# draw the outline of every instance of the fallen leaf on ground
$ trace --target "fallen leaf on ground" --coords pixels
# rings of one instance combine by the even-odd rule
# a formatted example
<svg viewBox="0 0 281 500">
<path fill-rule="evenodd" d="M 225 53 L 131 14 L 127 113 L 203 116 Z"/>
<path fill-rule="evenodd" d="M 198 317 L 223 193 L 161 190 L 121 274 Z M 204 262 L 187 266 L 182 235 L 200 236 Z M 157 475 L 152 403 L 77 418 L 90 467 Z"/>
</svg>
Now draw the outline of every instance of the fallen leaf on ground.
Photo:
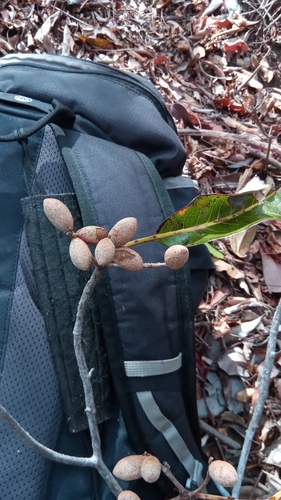
<svg viewBox="0 0 281 500">
<path fill-rule="evenodd" d="M 251 50 L 245 42 L 241 39 L 234 38 L 236 39 L 229 39 L 225 41 L 224 42 L 224 50 L 227 52 L 235 53 L 236 54 L 240 54 L 244 52 L 247 52 Z"/>
<path fill-rule="evenodd" d="M 216 267 L 216 271 L 221 272 L 225 271 L 231 278 L 237 279 L 241 279 L 245 276 L 243 272 L 236 268 L 232 265 L 223 260 L 213 258 L 213 261 Z"/>
<path fill-rule="evenodd" d="M 256 234 L 256 227 L 254 226 L 247 230 L 237 234 L 230 236 L 230 245 L 233 252 L 238 256 L 242 258 L 244 258 L 247 254 L 249 250 L 250 246 L 254 239 Z"/>
<path fill-rule="evenodd" d="M 276 263 L 271 256 L 262 251 L 261 253 L 263 268 L 264 279 L 267 286 L 270 292 L 275 293 L 281 293 L 281 265 Z"/>
</svg>

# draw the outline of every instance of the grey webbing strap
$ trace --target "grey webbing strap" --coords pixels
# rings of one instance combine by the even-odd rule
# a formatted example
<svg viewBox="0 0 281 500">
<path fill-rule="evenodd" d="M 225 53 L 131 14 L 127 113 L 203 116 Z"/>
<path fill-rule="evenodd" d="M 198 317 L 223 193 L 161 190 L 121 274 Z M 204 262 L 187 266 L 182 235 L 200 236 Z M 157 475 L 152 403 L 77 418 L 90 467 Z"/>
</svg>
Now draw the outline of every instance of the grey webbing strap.
<svg viewBox="0 0 281 500">
<path fill-rule="evenodd" d="M 192 482 L 198 485 L 203 481 L 202 476 L 202 471 L 203 467 L 201 463 L 194 459 L 181 436 L 172 422 L 164 416 L 150 391 L 145 391 L 143 392 L 138 392 L 137 397 L 142 408 L 148 419 L 157 430 L 162 433 L 164 437 L 190 476 Z"/>
<path fill-rule="evenodd" d="M 180 354 L 174 358 L 161 360 L 137 361 L 126 361 L 124 362 L 126 374 L 129 377 L 144 377 L 162 375 L 166 374 L 171 373 L 179 369 L 182 365 L 182 353 L 178 353 Z"/>
</svg>

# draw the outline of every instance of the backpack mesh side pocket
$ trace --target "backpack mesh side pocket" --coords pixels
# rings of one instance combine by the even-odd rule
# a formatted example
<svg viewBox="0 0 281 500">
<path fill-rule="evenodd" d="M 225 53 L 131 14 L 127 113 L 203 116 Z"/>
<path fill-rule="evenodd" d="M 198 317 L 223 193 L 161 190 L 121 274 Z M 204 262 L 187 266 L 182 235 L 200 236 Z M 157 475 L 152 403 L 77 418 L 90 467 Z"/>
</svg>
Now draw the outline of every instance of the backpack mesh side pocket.
<svg viewBox="0 0 281 500">
<path fill-rule="evenodd" d="M 69 257 L 68 247 L 70 241 L 67 236 L 56 229 L 49 221 L 43 212 L 43 204 L 44 194 L 22 200 L 28 243 L 29 244 L 35 278 L 38 290 L 40 307 L 43 315 L 61 389 L 62 396 L 69 425 L 71 431 L 77 432 L 87 427 L 83 389 L 75 357 L 72 334 L 78 302 L 90 273 L 81 271 L 74 267 Z M 98 423 L 110 418 L 112 413 L 111 402 L 111 382 L 98 309 L 93 298 L 86 314 L 83 332 L 84 350 L 87 363 L 89 369 L 93 368 L 92 382 L 97 410 Z M 74 194 L 54 195 L 54 197 L 64 202 L 70 209 L 74 217 L 76 230 L 82 226 L 78 205 Z"/>
</svg>

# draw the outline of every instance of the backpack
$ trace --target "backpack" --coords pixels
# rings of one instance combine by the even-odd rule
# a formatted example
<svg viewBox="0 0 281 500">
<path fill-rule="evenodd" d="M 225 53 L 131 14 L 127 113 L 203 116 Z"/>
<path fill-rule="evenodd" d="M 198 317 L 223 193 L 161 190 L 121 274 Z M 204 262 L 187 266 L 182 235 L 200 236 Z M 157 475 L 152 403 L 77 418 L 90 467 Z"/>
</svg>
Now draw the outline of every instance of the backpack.
<svg viewBox="0 0 281 500">
<path fill-rule="evenodd" d="M 68 238 L 51 225 L 43 211 L 43 198 L 54 197 L 64 202 L 74 215 L 76 229 L 95 224 L 109 229 L 122 217 L 133 216 L 138 219 L 137 237 L 152 234 L 165 218 L 191 201 L 197 194 L 197 188 L 190 179 L 182 174 L 186 153 L 178 137 L 174 123 L 159 92 L 150 82 L 138 76 L 97 63 L 62 56 L 13 54 L 0 59 L 0 150 L 1 188 L 0 303 L 1 330 L 0 337 L 0 402 L 29 433 L 45 445 L 63 453 L 78 456 L 91 456 L 82 386 L 75 360 L 72 342 L 72 332 L 78 300 L 91 273 L 77 270 L 68 257 Z M 201 450 L 195 391 L 195 357 L 193 317 L 202 295 L 212 263 L 205 246 L 191 247 L 188 265 L 178 271 L 162 268 L 133 273 L 122 269 L 109 269 L 104 272 L 87 312 L 83 334 L 85 354 L 88 366 L 94 368 L 92 378 L 104 459 L 111 471 L 119 459 L 130 454 L 148 452 L 167 462 L 178 480 L 193 490 L 200 483 L 206 471 L 206 460 Z M 31 450 L 0 420 L 1 477 L 0 482 L 1 499 L 10 500 L 112 500 L 113 497 L 95 470 L 51 462 Z M 172 485 L 162 477 L 154 486 L 140 480 L 132 484 L 121 483 L 123 487 L 135 491 L 144 500 L 176 496 Z M 138 250 L 145 262 L 163 261 L 163 246 L 157 243 L 140 245 Z"/>
</svg>

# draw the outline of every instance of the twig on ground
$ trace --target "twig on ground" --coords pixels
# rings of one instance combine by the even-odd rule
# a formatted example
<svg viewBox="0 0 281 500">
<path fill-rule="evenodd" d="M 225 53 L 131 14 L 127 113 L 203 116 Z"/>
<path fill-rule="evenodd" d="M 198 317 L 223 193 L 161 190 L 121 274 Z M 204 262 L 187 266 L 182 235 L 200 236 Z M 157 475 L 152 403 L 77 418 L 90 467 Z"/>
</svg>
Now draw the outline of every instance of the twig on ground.
<svg viewBox="0 0 281 500">
<path fill-rule="evenodd" d="M 240 444 L 235 441 L 227 436 L 226 436 L 209 425 L 202 420 L 200 418 L 199 422 L 201 429 L 205 431 L 208 434 L 212 435 L 218 439 L 220 441 L 229 446 L 233 449 L 240 450 L 241 448 Z"/>
<path fill-rule="evenodd" d="M 239 93 L 252 79 L 258 73 L 260 69 L 263 65 L 263 60 L 267 58 L 269 53 L 270 53 L 270 49 L 269 49 L 260 62 L 253 72 L 246 81 L 245 81 L 237 88 L 236 93 Z"/>
<path fill-rule="evenodd" d="M 232 494 L 234 498 L 238 498 L 239 494 L 250 450 L 254 435 L 259 423 L 263 410 L 265 401 L 267 397 L 271 373 L 275 356 L 277 337 L 281 320 L 281 298 L 280 300 L 273 318 L 272 325 L 270 330 L 264 365 L 263 375 L 261 379 L 259 399 L 255 408 L 245 436 L 245 440 L 243 445 L 237 470 L 238 476 L 238 481 L 233 488 Z"/>
<path fill-rule="evenodd" d="M 249 155 L 254 157 L 258 159 L 261 159 L 266 160 L 267 158 L 267 154 L 265 154 L 257 150 L 250 150 L 249 153 Z M 277 169 L 281 171 L 281 162 L 278 161 L 270 156 L 268 158 L 268 164 Z"/>
<path fill-rule="evenodd" d="M 178 129 L 179 136 L 180 135 L 200 136 L 205 137 L 212 137 L 218 139 L 227 141 L 228 140 L 235 142 L 239 142 L 245 144 L 252 145 L 250 146 L 255 146 L 260 149 L 261 148 L 268 150 L 268 142 L 260 141 L 256 135 L 256 141 L 250 133 L 245 133 L 237 134 L 225 132 L 221 132 L 213 130 L 197 129 L 185 128 L 183 129 Z M 271 152 L 281 155 L 281 148 L 277 147 L 278 146 L 271 145 Z"/>
</svg>

